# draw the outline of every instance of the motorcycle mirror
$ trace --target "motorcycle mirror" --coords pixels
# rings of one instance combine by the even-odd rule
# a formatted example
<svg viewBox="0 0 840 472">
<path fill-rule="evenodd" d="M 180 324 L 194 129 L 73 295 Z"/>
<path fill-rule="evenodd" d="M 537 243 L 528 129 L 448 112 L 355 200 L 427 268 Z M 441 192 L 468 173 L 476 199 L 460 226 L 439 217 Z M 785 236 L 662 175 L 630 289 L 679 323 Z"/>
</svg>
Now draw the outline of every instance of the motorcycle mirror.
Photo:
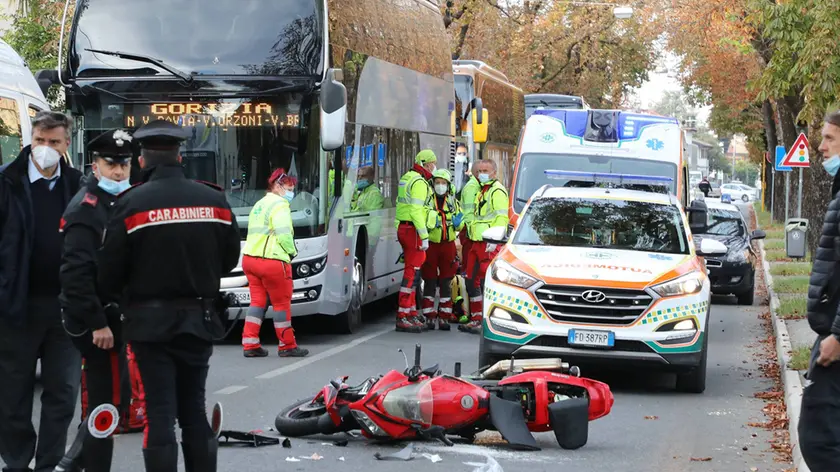
<svg viewBox="0 0 840 472">
<path fill-rule="evenodd" d="M 415 347 L 415 356 L 414 363 L 415 367 L 420 368 L 421 364 L 421 346 L 418 342 Z"/>
<path fill-rule="evenodd" d="M 409 365 L 407 359 L 407 357 L 404 351 L 401 348 L 397 350 L 403 355 L 405 361 L 406 369 L 409 369 Z"/>
<path fill-rule="evenodd" d="M 461 377 L 461 362 L 456 362 L 455 365 L 454 375 L 457 379 L 457 377 Z"/>
</svg>

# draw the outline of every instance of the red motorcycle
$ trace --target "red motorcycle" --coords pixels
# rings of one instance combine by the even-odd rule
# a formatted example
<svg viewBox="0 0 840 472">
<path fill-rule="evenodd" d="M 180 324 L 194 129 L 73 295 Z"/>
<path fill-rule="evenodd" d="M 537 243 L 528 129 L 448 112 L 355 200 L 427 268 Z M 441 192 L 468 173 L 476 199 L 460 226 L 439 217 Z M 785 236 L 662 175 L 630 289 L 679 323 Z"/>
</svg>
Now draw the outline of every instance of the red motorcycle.
<svg viewBox="0 0 840 472">
<path fill-rule="evenodd" d="M 565 449 L 576 449 L 586 444 L 588 437 L 588 422 L 609 414 L 615 400 L 607 384 L 581 377 L 579 369 L 555 359 L 542 359 L 501 361 L 469 378 L 461 378 L 460 363 L 455 363 L 455 376 L 441 374 L 438 365 L 423 369 L 420 365 L 420 344 L 415 349 L 415 365 L 401 372 L 393 370 L 382 376 L 369 378 L 354 388 L 346 384 L 348 376 L 332 380 L 315 397 L 298 401 L 282 410 L 275 419 L 275 427 L 280 434 L 293 437 L 344 432 L 360 429 L 365 437 L 373 439 L 400 440 L 419 438 L 439 440 L 448 445 L 453 444 L 448 435 L 471 439 L 482 430 L 497 430 L 513 449 L 540 450 L 531 432 L 553 431 L 559 445 Z"/>
</svg>

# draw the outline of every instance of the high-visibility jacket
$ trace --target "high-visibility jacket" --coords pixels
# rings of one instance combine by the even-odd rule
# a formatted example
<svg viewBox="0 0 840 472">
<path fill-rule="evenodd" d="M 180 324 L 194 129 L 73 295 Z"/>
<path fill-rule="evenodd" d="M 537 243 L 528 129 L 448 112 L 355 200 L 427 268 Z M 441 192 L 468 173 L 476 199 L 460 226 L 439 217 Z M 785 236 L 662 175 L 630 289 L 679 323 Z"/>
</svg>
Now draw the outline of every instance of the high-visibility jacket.
<svg viewBox="0 0 840 472">
<path fill-rule="evenodd" d="M 481 187 L 481 186 L 475 176 L 471 176 L 468 181 L 461 190 L 461 204 L 464 215 L 464 220 L 467 226 L 473 220 L 474 214 L 475 199 L 477 194 Z"/>
<path fill-rule="evenodd" d="M 434 196 L 432 205 L 433 211 L 430 212 L 430 222 L 429 227 L 432 228 L 429 232 L 429 242 L 436 243 L 454 241 L 458 232 L 465 226 L 464 220 L 461 221 L 459 226 L 455 228 L 453 220 L 456 215 L 461 212 L 461 207 L 457 200 L 451 195 L 447 195 L 443 200 L 442 205 L 440 197 Z M 441 226 L 436 226 L 439 221 Z"/>
<path fill-rule="evenodd" d="M 256 257 L 279 260 L 289 263 L 297 253 L 294 241 L 293 226 L 289 202 L 284 198 L 273 193 L 269 193 L 256 203 L 249 214 L 248 225 L 248 232 L 245 245 L 242 254 Z"/>
<path fill-rule="evenodd" d="M 476 195 L 474 202 L 475 206 L 473 216 L 473 220 L 469 223 L 468 230 L 469 239 L 473 241 L 483 241 L 482 236 L 483 232 L 492 227 L 507 227 L 509 222 L 508 213 L 509 198 L 507 190 L 502 184 L 495 180 L 490 183 L 484 184 Z"/>
<path fill-rule="evenodd" d="M 400 178 L 396 208 L 396 224 L 397 228 L 401 222 L 408 222 L 413 223 L 421 239 L 428 239 L 429 236 L 427 227 L 432 204 L 433 192 L 430 184 L 420 173 L 415 170 L 410 170 Z"/>
<path fill-rule="evenodd" d="M 374 185 L 370 185 L 362 190 L 356 190 L 353 196 L 351 206 L 351 211 L 358 211 L 360 212 L 378 210 L 384 208 L 384 198 L 380 189 Z"/>
<path fill-rule="evenodd" d="M 328 173 L 328 189 L 327 212 L 329 215 L 335 193 L 335 170 L 331 169 Z M 353 184 L 344 174 L 344 182 L 342 186 L 342 196 L 344 200 L 345 209 L 351 204 L 349 200 L 353 194 Z"/>
</svg>

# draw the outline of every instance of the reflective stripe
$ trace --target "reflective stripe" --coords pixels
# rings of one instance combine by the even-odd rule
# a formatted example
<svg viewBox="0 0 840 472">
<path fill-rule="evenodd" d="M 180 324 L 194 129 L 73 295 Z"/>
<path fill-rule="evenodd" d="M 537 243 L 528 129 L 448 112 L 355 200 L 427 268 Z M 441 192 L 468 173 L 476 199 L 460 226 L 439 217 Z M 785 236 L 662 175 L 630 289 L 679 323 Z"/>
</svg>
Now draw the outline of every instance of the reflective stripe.
<svg viewBox="0 0 840 472">
<path fill-rule="evenodd" d="M 261 318 L 248 315 L 250 316 L 246 316 L 245 321 L 247 323 L 252 323 L 257 325 L 261 325 L 263 320 Z"/>
<path fill-rule="evenodd" d="M 421 311 L 425 314 L 426 313 L 431 313 L 435 311 L 435 308 L 433 307 L 427 307 L 429 308 L 425 308 Z"/>
<path fill-rule="evenodd" d="M 480 215 L 477 216 L 475 221 L 481 223 L 488 222 L 492 221 L 496 217 L 500 215 L 506 215 L 509 211 L 506 209 L 498 209 L 500 210 L 495 210 L 486 214 Z"/>
<path fill-rule="evenodd" d="M 431 296 L 424 296 L 424 300 L 430 300 L 433 304 L 435 297 Z"/>
<path fill-rule="evenodd" d="M 411 308 L 403 307 L 399 307 L 398 310 L 398 312 L 405 313 L 409 313 L 411 312 Z"/>
<path fill-rule="evenodd" d="M 242 344 L 243 346 L 248 345 L 259 345 L 260 343 L 260 339 L 258 338 L 243 338 L 242 340 Z"/>
<path fill-rule="evenodd" d="M 451 298 L 447 297 L 441 297 L 440 300 L 441 303 L 447 303 L 451 301 Z"/>
<path fill-rule="evenodd" d="M 453 311 L 454 310 L 450 307 L 442 307 L 438 310 L 442 313 L 452 313 Z"/>
<path fill-rule="evenodd" d="M 415 290 L 413 288 L 409 287 L 401 287 L 400 290 L 400 292 L 405 293 L 411 293 Z"/>
<path fill-rule="evenodd" d="M 277 328 L 288 328 L 292 326 L 292 325 L 291 321 L 275 321 L 274 323 L 274 327 Z"/>
<path fill-rule="evenodd" d="M 398 203 L 408 204 L 425 205 L 425 201 L 423 200 L 413 198 L 405 197 L 404 197 L 396 199 Z"/>
<path fill-rule="evenodd" d="M 470 302 L 481 302 L 483 298 L 482 296 L 477 296 L 479 297 L 470 297 Z"/>
</svg>

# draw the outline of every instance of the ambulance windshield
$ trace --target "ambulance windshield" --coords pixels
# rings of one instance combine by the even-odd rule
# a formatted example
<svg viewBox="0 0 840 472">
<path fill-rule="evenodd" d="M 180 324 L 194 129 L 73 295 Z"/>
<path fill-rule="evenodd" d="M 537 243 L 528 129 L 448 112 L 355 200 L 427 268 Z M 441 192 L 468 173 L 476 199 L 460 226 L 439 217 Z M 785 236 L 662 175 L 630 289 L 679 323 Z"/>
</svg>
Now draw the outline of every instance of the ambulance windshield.
<svg viewBox="0 0 840 472">
<path fill-rule="evenodd" d="M 524 215 L 512 244 L 615 249 L 674 254 L 689 254 L 689 249 L 685 231 L 680 212 L 676 206 L 645 202 L 570 198 L 547 198 L 534 201 Z"/>
<path fill-rule="evenodd" d="M 564 186 L 564 180 L 546 175 L 545 171 L 551 169 L 570 171 L 624 174 L 669 177 L 673 179 L 670 184 L 670 192 L 676 195 L 677 169 L 676 164 L 660 161 L 632 158 L 562 154 L 526 153 L 521 156 L 517 171 L 515 188 L 513 194 L 514 201 L 513 205 L 516 212 L 521 212 L 525 204 L 535 191 L 547 184 L 559 187 Z"/>
</svg>

